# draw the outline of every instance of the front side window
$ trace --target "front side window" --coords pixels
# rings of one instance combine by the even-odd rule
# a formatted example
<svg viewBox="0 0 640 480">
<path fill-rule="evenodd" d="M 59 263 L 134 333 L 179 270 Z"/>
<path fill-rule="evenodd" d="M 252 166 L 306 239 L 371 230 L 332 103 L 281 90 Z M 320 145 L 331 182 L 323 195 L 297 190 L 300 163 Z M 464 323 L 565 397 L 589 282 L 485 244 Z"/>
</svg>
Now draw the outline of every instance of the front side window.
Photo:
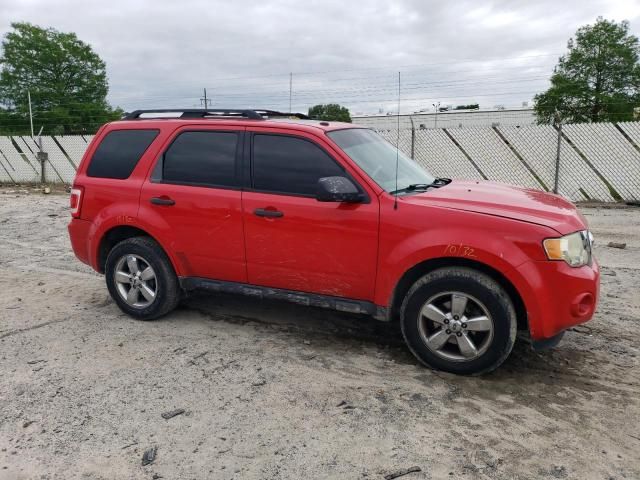
<svg viewBox="0 0 640 480">
<path fill-rule="evenodd" d="M 95 151 L 87 170 L 87 176 L 92 177 L 120 179 L 128 178 L 144 153 L 159 133 L 158 130 L 130 130 L 117 130 L 109 132 L 103 139 Z"/>
<path fill-rule="evenodd" d="M 215 186 L 239 186 L 238 174 L 236 166 L 236 152 L 238 141 L 238 134 L 234 132 L 190 131 L 181 133 L 173 142 L 163 156 L 162 175 L 162 180 L 169 183 L 210 185 Z"/>
<path fill-rule="evenodd" d="M 402 153 L 372 130 L 354 128 L 331 131 L 327 135 L 382 188 L 388 192 L 401 191 L 412 185 L 431 185 L 436 179 L 414 161 Z M 397 187 L 396 184 L 396 164 L 397 166 Z"/>
<path fill-rule="evenodd" d="M 314 196 L 317 190 L 317 183 L 320 178 L 334 176 L 346 176 L 344 169 L 339 165 L 322 149 L 310 141 L 294 137 L 279 135 L 256 134 L 253 138 L 253 187 L 257 190 L 297 195 Z"/>
</svg>

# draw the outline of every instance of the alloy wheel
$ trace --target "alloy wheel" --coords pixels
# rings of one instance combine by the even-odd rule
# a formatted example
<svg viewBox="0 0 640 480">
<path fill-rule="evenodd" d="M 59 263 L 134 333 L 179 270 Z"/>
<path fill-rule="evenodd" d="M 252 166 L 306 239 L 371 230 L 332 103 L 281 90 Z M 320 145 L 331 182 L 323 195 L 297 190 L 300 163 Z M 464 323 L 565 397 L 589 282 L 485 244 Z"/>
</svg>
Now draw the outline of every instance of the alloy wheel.
<svg viewBox="0 0 640 480">
<path fill-rule="evenodd" d="M 470 295 L 460 292 L 444 292 L 431 297 L 422 307 L 419 314 L 418 325 L 421 338 L 428 349 L 438 356 L 449 361 L 464 362 L 474 360 L 486 352 L 493 340 L 494 328 L 493 320 L 484 304 Z"/>
<path fill-rule="evenodd" d="M 114 270 L 114 279 L 117 290 L 122 299 L 129 305 L 136 308 L 144 308 L 149 306 L 155 299 L 157 295 L 158 284 L 155 272 L 148 262 L 143 258 L 137 255 L 129 254 L 121 257 L 118 261 Z"/>
</svg>

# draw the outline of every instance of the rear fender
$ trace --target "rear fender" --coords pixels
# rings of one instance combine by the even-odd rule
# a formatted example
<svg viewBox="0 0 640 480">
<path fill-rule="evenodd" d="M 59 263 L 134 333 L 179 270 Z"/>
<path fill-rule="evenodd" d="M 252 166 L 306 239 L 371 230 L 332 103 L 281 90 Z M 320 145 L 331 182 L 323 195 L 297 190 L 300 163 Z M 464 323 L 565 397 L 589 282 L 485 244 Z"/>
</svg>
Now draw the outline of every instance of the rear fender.
<svg viewBox="0 0 640 480">
<path fill-rule="evenodd" d="M 101 212 L 92 225 L 89 235 L 90 241 L 89 250 L 91 254 L 91 265 L 94 269 L 99 271 L 99 253 L 100 245 L 105 236 L 110 230 L 122 226 L 133 227 L 143 231 L 160 245 L 171 261 L 177 275 L 181 275 L 180 264 L 175 257 L 171 245 L 171 230 L 169 225 L 163 217 L 151 209 L 141 209 L 137 216 L 131 216 L 130 212 L 138 210 L 138 203 L 131 202 L 114 204 Z"/>
</svg>

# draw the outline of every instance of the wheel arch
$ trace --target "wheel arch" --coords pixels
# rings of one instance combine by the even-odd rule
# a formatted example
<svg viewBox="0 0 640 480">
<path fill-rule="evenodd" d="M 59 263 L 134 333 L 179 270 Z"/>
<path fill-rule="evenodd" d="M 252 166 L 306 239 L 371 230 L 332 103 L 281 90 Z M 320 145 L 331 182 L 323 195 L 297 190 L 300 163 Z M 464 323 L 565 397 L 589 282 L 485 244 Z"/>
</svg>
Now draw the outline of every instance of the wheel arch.
<svg viewBox="0 0 640 480">
<path fill-rule="evenodd" d="M 143 229 L 129 225 L 117 225 L 112 227 L 103 234 L 98 245 L 97 254 L 97 269 L 100 273 L 104 273 L 106 261 L 108 255 L 112 248 L 120 242 L 129 238 L 146 236 L 150 238 L 156 242 L 164 251 L 171 262 L 171 258 L 167 251 L 158 240 L 158 239 Z"/>
<path fill-rule="evenodd" d="M 467 258 L 455 257 L 441 257 L 423 261 L 408 269 L 401 277 L 394 288 L 388 314 L 390 320 L 395 321 L 399 320 L 400 308 L 407 293 L 413 284 L 420 278 L 430 272 L 442 267 L 468 267 L 484 273 L 489 276 L 504 288 L 513 303 L 516 312 L 517 320 L 518 330 L 528 330 L 528 324 L 526 308 L 522 297 L 511 281 L 500 272 L 494 268 L 484 263 Z"/>
</svg>

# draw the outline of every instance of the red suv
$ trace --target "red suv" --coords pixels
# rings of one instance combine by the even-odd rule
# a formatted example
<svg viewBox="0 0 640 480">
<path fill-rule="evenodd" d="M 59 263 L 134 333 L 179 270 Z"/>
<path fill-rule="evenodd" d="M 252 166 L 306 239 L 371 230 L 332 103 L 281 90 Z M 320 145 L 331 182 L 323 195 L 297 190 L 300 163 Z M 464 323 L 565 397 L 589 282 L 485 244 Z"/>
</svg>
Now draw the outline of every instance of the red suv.
<svg viewBox="0 0 640 480">
<path fill-rule="evenodd" d="M 381 320 L 399 321 L 407 346 L 422 363 L 437 369 L 463 374 L 487 372 L 501 364 L 512 350 L 518 329 L 528 332 L 535 347 L 555 345 L 567 328 L 588 321 L 594 313 L 599 291 L 599 270 L 591 251 L 592 238 L 584 218 L 569 201 L 553 194 L 486 181 L 464 181 L 436 178 L 369 129 L 343 123 L 315 121 L 269 111 L 239 110 L 136 111 L 101 128 L 84 155 L 71 192 L 70 238 L 77 258 L 105 275 L 108 291 L 121 309 L 136 319 L 155 319 L 173 310 L 184 293 L 196 289 L 244 294 L 369 315 Z"/>
</svg>

